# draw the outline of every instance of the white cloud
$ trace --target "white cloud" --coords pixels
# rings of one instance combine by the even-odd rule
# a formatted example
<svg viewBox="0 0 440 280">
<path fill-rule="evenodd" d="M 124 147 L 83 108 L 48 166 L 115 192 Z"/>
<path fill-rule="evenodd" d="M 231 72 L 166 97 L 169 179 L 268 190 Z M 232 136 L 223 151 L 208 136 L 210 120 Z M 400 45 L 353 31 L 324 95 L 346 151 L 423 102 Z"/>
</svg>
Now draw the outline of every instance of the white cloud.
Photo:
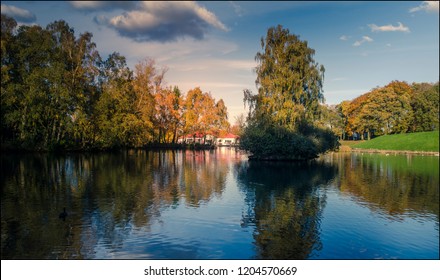
<svg viewBox="0 0 440 280">
<path fill-rule="evenodd" d="M 32 13 L 30 11 L 13 6 L 9 5 L 1 4 L 1 13 L 2 13 L 9 16 L 13 18 L 17 21 L 19 22 L 30 23 L 35 22 L 36 18 L 36 16 Z"/>
<path fill-rule="evenodd" d="M 375 24 L 370 24 L 368 25 L 371 29 L 372 32 L 396 32 L 394 31 L 403 32 L 410 32 L 409 28 L 406 26 L 405 26 L 400 22 L 399 21 L 397 26 L 390 25 L 378 26 Z"/>
<path fill-rule="evenodd" d="M 363 40 L 359 40 L 354 43 L 353 46 L 357 47 L 363 44 L 364 43 L 369 42 L 373 42 L 373 39 L 367 36 L 363 36 L 362 39 Z"/>
<path fill-rule="evenodd" d="M 439 2 L 437 1 L 424 1 L 417 7 L 412 8 L 408 11 L 411 13 L 422 11 L 428 12 L 439 13 Z"/>
<path fill-rule="evenodd" d="M 170 71 L 167 74 L 166 79 L 170 85 L 177 84 L 184 94 L 190 89 L 199 86 L 205 92 L 211 92 L 212 96 L 218 101 L 221 97 L 227 106 L 230 119 L 232 120 L 237 116 L 244 111 L 243 102 L 243 89 L 248 88 L 253 90 L 255 86 L 255 75 L 252 69 L 258 64 L 251 58 L 248 60 L 243 59 L 223 58 L 195 58 L 192 62 L 187 60 L 181 61 L 170 62 L 169 67 Z"/>
<path fill-rule="evenodd" d="M 343 41 L 347 41 L 350 37 L 345 35 L 343 35 L 340 37 L 338 38 Z"/>
<path fill-rule="evenodd" d="M 94 21 L 100 24 L 105 24 L 114 29 L 121 35 L 132 39 L 136 41 L 154 41 L 165 42 L 174 41 L 180 38 L 187 37 L 191 37 L 197 39 L 203 39 L 210 27 L 225 31 L 229 29 L 211 12 L 205 8 L 200 6 L 195 2 L 166 2 L 152 1 L 150 2 L 142 2 L 140 6 L 135 10 L 129 11 L 109 19 L 103 16 L 97 16 Z"/>
<path fill-rule="evenodd" d="M 235 14 L 239 17 L 242 17 L 243 15 L 243 10 L 241 6 L 240 5 L 233 1 L 229 1 L 230 4 L 234 9 Z"/>
<path fill-rule="evenodd" d="M 135 7 L 136 3 L 132 1 L 69 1 L 70 4 L 75 8 L 79 10 L 91 11 L 102 10 L 112 10 L 121 8 L 122 9 L 131 9 Z"/>
<path fill-rule="evenodd" d="M 211 69 L 217 69 L 214 71 L 222 71 L 226 72 L 235 71 L 243 71 L 251 73 L 253 69 L 258 65 L 254 60 L 238 60 L 230 59 L 232 60 L 224 59 L 216 59 L 218 58 L 206 59 L 207 58 L 199 60 L 195 59 L 194 60 L 173 64 L 173 69 L 180 71 L 211 71 Z"/>
</svg>

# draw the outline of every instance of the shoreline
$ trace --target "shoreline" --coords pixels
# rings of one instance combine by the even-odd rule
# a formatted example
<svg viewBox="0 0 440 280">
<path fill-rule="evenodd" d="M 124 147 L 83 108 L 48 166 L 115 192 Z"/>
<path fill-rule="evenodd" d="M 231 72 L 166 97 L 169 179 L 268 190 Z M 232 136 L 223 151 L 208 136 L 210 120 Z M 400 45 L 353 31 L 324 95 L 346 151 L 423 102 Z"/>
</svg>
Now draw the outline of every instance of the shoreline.
<svg viewBox="0 0 440 280">
<path fill-rule="evenodd" d="M 396 155 L 397 154 L 425 155 L 434 156 L 440 156 L 440 152 L 432 151 L 420 151 L 400 150 L 390 150 L 372 149 L 354 148 L 347 146 L 341 146 L 339 152 L 364 153 L 376 153 L 383 154 L 387 155 L 392 154 Z"/>
<path fill-rule="evenodd" d="M 167 143 L 153 143 L 138 147 L 122 147 L 100 148 L 95 147 L 85 148 L 66 148 L 44 149 L 38 149 L 25 148 L 9 146 L 0 145 L 0 151 L 3 153 L 68 153 L 96 153 L 117 152 L 129 150 L 147 150 L 145 151 L 154 150 L 212 150 L 216 148 L 216 145 L 200 144 L 189 144 Z"/>
</svg>

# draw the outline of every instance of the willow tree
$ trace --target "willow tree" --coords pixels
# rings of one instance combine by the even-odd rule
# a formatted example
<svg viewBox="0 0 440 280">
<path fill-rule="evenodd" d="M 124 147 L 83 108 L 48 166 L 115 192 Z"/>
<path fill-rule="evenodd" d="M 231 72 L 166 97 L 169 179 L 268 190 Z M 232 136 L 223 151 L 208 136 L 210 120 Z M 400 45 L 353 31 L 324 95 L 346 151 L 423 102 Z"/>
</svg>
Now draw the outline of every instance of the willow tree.
<svg viewBox="0 0 440 280">
<path fill-rule="evenodd" d="M 248 125 L 241 140 L 242 148 L 251 152 L 254 158 L 265 159 L 305 159 L 314 157 L 328 148 L 332 148 L 338 143 L 333 138 L 331 132 L 313 127 L 312 123 L 319 113 L 319 104 L 324 101 L 323 91 L 324 67 L 315 62 L 314 57 L 315 51 L 309 47 L 307 41 L 300 40 L 299 36 L 292 34 L 286 29 L 279 25 L 268 29 L 266 37 L 261 39 L 262 52 L 257 52 L 255 58 L 258 63 L 256 70 L 257 75 L 256 84 L 258 91 L 255 95 L 248 89 L 244 89 L 244 102 L 249 105 Z M 328 140 L 332 143 L 322 143 Z"/>
</svg>

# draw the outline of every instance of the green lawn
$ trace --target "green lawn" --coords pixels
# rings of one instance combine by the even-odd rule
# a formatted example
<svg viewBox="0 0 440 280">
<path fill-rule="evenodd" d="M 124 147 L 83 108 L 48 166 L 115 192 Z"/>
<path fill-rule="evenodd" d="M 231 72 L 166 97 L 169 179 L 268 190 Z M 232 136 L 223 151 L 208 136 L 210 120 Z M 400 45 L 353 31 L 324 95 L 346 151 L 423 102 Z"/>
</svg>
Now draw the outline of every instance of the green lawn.
<svg viewBox="0 0 440 280">
<path fill-rule="evenodd" d="M 439 131 L 435 131 L 431 132 L 426 132 L 412 133 L 402 134 L 386 135 L 375 138 L 369 141 L 364 141 L 360 143 L 355 144 L 350 147 L 355 148 L 369 149 L 388 150 L 395 150 L 418 151 L 439 151 Z"/>
</svg>

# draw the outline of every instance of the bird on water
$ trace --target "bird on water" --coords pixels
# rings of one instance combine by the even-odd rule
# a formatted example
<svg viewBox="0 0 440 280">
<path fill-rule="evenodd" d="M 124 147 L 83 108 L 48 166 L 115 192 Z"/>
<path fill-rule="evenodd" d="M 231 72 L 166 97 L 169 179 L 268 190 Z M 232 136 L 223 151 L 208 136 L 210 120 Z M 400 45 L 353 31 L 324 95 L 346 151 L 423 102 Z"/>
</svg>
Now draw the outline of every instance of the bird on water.
<svg viewBox="0 0 440 280">
<path fill-rule="evenodd" d="M 65 220 L 68 214 L 67 215 L 66 209 L 64 206 L 63 210 L 64 211 L 59 214 L 59 218 Z"/>
</svg>

